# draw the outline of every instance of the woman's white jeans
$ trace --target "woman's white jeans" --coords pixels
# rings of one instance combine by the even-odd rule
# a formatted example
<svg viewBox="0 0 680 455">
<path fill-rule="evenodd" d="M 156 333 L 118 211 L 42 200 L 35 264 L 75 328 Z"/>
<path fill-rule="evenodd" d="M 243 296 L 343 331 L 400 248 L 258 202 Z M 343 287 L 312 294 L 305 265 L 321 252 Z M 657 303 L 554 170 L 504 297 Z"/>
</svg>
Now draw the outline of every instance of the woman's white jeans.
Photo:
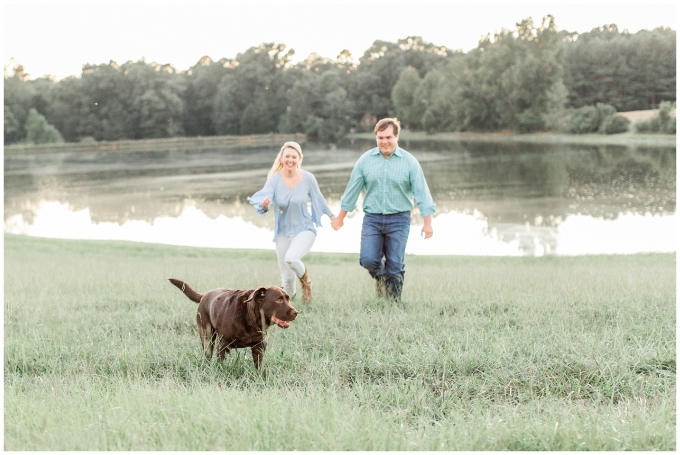
<svg viewBox="0 0 680 455">
<path fill-rule="evenodd" d="M 297 278 L 302 277 L 306 271 L 306 267 L 300 259 L 309 252 L 315 240 L 316 234 L 311 231 L 306 230 L 293 236 L 287 236 L 278 235 L 276 242 L 276 251 L 284 289 L 291 297 L 295 295 Z"/>
</svg>

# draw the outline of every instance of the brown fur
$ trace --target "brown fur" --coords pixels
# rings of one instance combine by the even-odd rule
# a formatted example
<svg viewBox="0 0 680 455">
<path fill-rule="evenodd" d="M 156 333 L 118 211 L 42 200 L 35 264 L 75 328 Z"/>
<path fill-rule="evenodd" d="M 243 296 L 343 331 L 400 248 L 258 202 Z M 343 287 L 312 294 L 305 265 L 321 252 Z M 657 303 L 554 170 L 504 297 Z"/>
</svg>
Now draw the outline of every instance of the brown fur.
<svg viewBox="0 0 680 455">
<path fill-rule="evenodd" d="M 171 278 L 170 282 L 177 287 L 191 300 L 198 303 L 197 320 L 199 335 L 206 357 L 211 359 L 215 346 L 218 350 L 218 359 L 222 359 L 233 348 L 251 348 L 255 367 L 259 368 L 266 345 L 265 340 L 267 328 L 273 324 L 286 329 L 299 313 L 290 304 L 290 297 L 280 286 L 262 286 L 253 290 L 237 290 L 226 288 L 216 288 L 204 294 L 198 293 L 183 281 Z"/>
</svg>

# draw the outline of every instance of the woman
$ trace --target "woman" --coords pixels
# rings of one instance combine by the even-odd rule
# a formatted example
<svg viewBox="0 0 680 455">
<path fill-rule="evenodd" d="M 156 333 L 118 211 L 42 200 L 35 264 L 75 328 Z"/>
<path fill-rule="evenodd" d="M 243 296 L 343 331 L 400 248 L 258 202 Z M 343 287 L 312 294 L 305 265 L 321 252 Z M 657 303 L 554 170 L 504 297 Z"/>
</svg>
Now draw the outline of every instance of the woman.
<svg viewBox="0 0 680 455">
<path fill-rule="evenodd" d="M 312 173 L 300 169 L 303 157 L 300 145 L 295 142 L 285 142 L 275 160 L 263 189 L 248 198 L 249 202 L 256 207 L 258 213 L 265 214 L 272 206 L 275 216 L 274 241 L 284 289 L 291 296 L 295 296 L 295 277 L 301 280 L 303 294 L 302 301 L 308 303 L 312 296 L 312 285 L 309 273 L 302 261 L 302 257 L 310 251 L 316 236 L 315 226 L 321 226 L 321 218 L 324 213 L 333 220 L 334 216 L 320 191 L 318 184 Z M 311 214 L 307 203 L 311 198 Z"/>
</svg>

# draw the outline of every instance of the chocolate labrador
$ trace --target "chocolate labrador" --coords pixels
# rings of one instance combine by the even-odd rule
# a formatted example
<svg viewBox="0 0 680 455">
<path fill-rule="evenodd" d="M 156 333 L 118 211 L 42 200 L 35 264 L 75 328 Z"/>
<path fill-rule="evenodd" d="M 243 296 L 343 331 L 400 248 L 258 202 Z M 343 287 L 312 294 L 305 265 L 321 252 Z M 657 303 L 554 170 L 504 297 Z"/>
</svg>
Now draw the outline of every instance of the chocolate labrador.
<svg viewBox="0 0 680 455">
<path fill-rule="evenodd" d="M 177 287 L 191 300 L 198 303 L 197 320 L 199 334 L 206 358 L 212 358 L 214 346 L 218 348 L 218 359 L 222 360 L 231 348 L 251 348 L 255 367 L 259 368 L 266 347 L 265 338 L 268 327 L 274 323 L 283 329 L 288 328 L 299 312 L 290 305 L 290 297 L 280 286 L 262 286 L 252 290 L 237 290 L 226 288 L 216 288 L 204 294 L 198 293 L 183 281 L 171 278 L 170 282 Z"/>
</svg>

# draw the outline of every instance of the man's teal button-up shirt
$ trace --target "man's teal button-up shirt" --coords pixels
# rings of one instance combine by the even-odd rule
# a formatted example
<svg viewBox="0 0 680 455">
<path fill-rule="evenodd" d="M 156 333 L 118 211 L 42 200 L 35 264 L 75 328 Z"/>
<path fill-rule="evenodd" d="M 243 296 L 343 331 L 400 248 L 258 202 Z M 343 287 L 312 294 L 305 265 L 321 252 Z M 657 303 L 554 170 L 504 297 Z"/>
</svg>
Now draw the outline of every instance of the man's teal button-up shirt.
<svg viewBox="0 0 680 455">
<path fill-rule="evenodd" d="M 413 210 L 414 204 L 414 198 L 422 217 L 428 216 L 434 213 L 436 207 L 431 195 L 421 167 L 417 160 L 408 152 L 398 147 L 389 158 L 384 158 L 377 147 L 364 153 L 356 163 L 352 172 L 346 189 L 341 199 L 341 209 L 347 212 L 353 211 L 356 207 L 356 203 L 361 191 L 365 189 L 365 194 L 363 204 L 363 212 L 368 213 L 385 215 Z"/>
</svg>

